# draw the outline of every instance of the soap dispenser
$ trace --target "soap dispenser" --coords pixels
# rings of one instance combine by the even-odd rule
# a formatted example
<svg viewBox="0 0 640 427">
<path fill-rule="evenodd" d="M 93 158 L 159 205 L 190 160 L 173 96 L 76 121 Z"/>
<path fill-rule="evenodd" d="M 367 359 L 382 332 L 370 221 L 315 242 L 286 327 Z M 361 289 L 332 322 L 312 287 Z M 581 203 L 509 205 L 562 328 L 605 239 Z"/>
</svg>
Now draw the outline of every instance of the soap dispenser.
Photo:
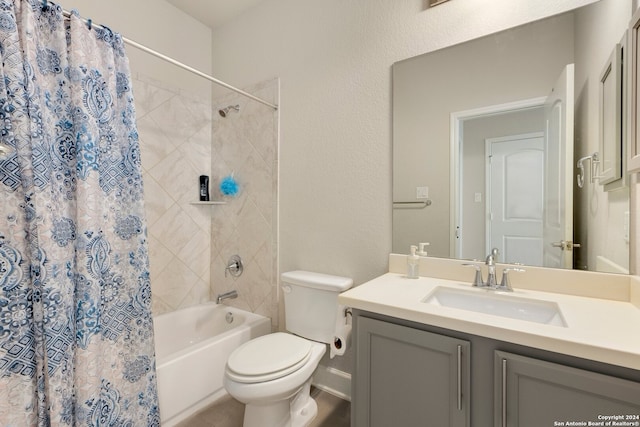
<svg viewBox="0 0 640 427">
<path fill-rule="evenodd" d="M 407 278 L 412 279 L 417 279 L 419 276 L 419 256 L 416 254 L 417 246 L 411 244 L 410 249 L 410 254 L 407 258 Z"/>
<path fill-rule="evenodd" d="M 419 250 L 417 251 L 417 255 L 421 257 L 427 257 L 428 255 L 427 251 L 425 250 L 425 246 L 429 246 L 430 244 L 429 242 L 425 242 L 423 243 L 419 243 Z"/>
</svg>

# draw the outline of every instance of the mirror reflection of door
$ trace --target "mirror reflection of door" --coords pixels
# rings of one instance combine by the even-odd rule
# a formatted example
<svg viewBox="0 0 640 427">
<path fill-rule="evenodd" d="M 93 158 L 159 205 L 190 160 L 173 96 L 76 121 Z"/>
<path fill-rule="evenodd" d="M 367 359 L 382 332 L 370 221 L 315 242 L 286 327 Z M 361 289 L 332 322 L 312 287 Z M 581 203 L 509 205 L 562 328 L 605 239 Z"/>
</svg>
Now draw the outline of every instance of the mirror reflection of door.
<svg viewBox="0 0 640 427">
<path fill-rule="evenodd" d="M 458 135 L 459 147 L 453 159 L 456 163 L 455 170 L 459 171 L 453 209 L 456 213 L 456 222 L 459 232 L 455 247 L 457 258 L 484 260 L 491 247 L 499 246 L 501 254 L 499 258 L 501 262 L 508 259 L 512 262 L 524 262 L 519 255 L 519 260 L 505 254 L 504 245 L 492 245 L 487 238 L 489 227 L 487 221 L 489 209 L 488 204 L 492 198 L 487 187 L 489 171 L 487 167 L 485 144 L 488 140 L 499 140 L 505 136 L 526 135 L 544 135 L 544 119 L 543 108 L 544 98 L 522 102 L 488 107 L 467 112 L 457 120 L 455 127 Z"/>
<path fill-rule="evenodd" d="M 544 133 L 517 135 L 486 139 L 487 163 L 487 220 L 486 253 L 490 253 L 492 248 L 498 248 L 500 254 L 499 261 L 537 266 L 543 266 L 542 231 L 543 201 Z"/>
<path fill-rule="evenodd" d="M 573 167 L 573 65 L 568 65 L 546 98 L 520 101 L 509 104 L 485 107 L 455 114 L 455 128 L 458 134 L 459 174 L 457 195 L 454 199 L 458 234 L 455 249 L 455 256 L 464 259 L 484 259 L 492 247 L 502 247 L 500 261 L 513 262 L 550 267 L 572 268 L 572 252 L 555 246 L 558 241 L 572 241 L 573 225 L 572 183 Z M 489 200 L 487 187 L 489 170 L 485 167 L 485 141 L 492 138 L 541 132 L 544 136 L 544 162 L 539 171 L 544 171 L 542 243 L 542 262 L 535 260 L 534 251 L 526 255 L 521 251 L 525 240 L 520 240 L 517 250 L 515 234 L 511 242 L 511 251 L 505 241 L 506 235 L 502 236 L 503 244 L 489 242 L 491 224 L 487 221 L 489 209 L 485 203 Z M 484 200 L 477 195 L 485 194 Z"/>
<path fill-rule="evenodd" d="M 565 243 L 573 241 L 573 186 L 574 110 L 574 64 L 569 64 L 562 72 L 547 98 L 545 105 L 545 179 L 543 228 L 544 234 L 543 255 L 544 267 L 573 268 L 573 255 L 572 246 Z"/>
</svg>

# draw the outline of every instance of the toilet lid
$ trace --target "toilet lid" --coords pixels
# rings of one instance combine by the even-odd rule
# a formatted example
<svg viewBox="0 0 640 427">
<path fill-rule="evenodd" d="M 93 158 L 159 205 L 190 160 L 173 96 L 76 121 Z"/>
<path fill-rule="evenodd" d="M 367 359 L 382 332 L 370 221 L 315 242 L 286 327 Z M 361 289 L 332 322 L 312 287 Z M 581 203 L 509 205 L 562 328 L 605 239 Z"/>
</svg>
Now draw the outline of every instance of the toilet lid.
<svg viewBox="0 0 640 427">
<path fill-rule="evenodd" d="M 239 382 L 250 383 L 269 381 L 285 376 L 297 370 L 307 362 L 310 356 L 312 346 L 311 342 L 291 334 L 279 332 L 262 336 L 247 342 L 232 352 L 227 362 L 227 375 L 232 379 Z"/>
</svg>

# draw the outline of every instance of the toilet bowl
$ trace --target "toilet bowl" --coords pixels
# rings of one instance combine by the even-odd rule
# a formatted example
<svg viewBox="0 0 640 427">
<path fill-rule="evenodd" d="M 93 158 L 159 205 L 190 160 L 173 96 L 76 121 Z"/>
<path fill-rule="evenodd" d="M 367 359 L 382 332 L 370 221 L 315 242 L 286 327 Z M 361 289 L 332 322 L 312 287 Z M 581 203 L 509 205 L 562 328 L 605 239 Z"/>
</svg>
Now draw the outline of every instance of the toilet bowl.
<svg viewBox="0 0 640 427">
<path fill-rule="evenodd" d="M 334 335 L 337 317 L 341 311 L 337 303 L 337 295 L 352 286 L 352 279 L 316 273 L 296 271 L 282 274 L 287 330 L 296 332 L 278 332 L 256 338 L 240 346 L 230 355 L 225 370 L 224 387 L 232 397 L 245 404 L 244 427 L 307 427 L 317 414 L 317 404 L 310 395 L 312 376 Z"/>
<path fill-rule="evenodd" d="M 326 350 L 326 345 L 285 333 L 275 333 L 248 342 L 249 346 L 238 348 L 229 358 L 224 380 L 224 385 L 229 394 L 246 405 L 245 412 L 244 426 L 284 426 L 299 427 L 306 426 L 317 415 L 317 405 L 309 395 L 312 375 Z M 289 348 L 296 357 L 291 357 L 279 364 L 273 354 L 269 354 L 268 348 L 278 348 L 277 354 Z M 248 354 L 261 355 L 259 364 L 249 362 Z M 255 344 L 256 340 L 267 352 L 253 352 L 259 349 Z M 265 359 L 270 359 L 269 363 L 264 363 Z M 300 343 L 294 343 L 298 339 Z"/>
</svg>

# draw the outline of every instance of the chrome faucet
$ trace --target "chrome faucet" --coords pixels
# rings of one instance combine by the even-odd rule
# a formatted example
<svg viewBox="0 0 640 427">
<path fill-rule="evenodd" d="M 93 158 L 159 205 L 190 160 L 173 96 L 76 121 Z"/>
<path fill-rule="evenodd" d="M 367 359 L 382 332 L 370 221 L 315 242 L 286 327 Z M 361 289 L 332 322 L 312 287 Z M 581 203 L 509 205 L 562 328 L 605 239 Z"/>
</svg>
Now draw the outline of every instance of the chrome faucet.
<svg viewBox="0 0 640 427">
<path fill-rule="evenodd" d="M 493 248 L 490 254 L 486 258 L 485 264 L 487 265 L 488 271 L 488 276 L 485 285 L 487 287 L 493 288 L 497 287 L 496 271 L 496 267 L 495 263 L 499 254 L 499 250 L 497 248 Z"/>
<path fill-rule="evenodd" d="M 483 281 L 482 273 L 480 265 L 468 263 L 463 264 L 463 266 L 472 267 L 476 270 L 474 280 L 472 286 L 482 288 L 486 288 L 498 291 L 512 292 L 513 290 L 510 283 L 509 276 L 510 271 L 524 272 L 524 269 L 513 267 L 506 268 L 503 270 L 501 283 L 497 284 L 496 263 L 500 251 L 496 248 L 493 248 L 490 254 L 486 257 L 485 264 L 487 267 L 488 273 L 487 280 Z"/>
<path fill-rule="evenodd" d="M 223 300 L 230 299 L 234 299 L 238 297 L 238 294 L 236 290 L 232 290 L 225 293 L 219 294 L 218 295 L 216 299 L 216 304 L 220 304 Z"/>
</svg>

